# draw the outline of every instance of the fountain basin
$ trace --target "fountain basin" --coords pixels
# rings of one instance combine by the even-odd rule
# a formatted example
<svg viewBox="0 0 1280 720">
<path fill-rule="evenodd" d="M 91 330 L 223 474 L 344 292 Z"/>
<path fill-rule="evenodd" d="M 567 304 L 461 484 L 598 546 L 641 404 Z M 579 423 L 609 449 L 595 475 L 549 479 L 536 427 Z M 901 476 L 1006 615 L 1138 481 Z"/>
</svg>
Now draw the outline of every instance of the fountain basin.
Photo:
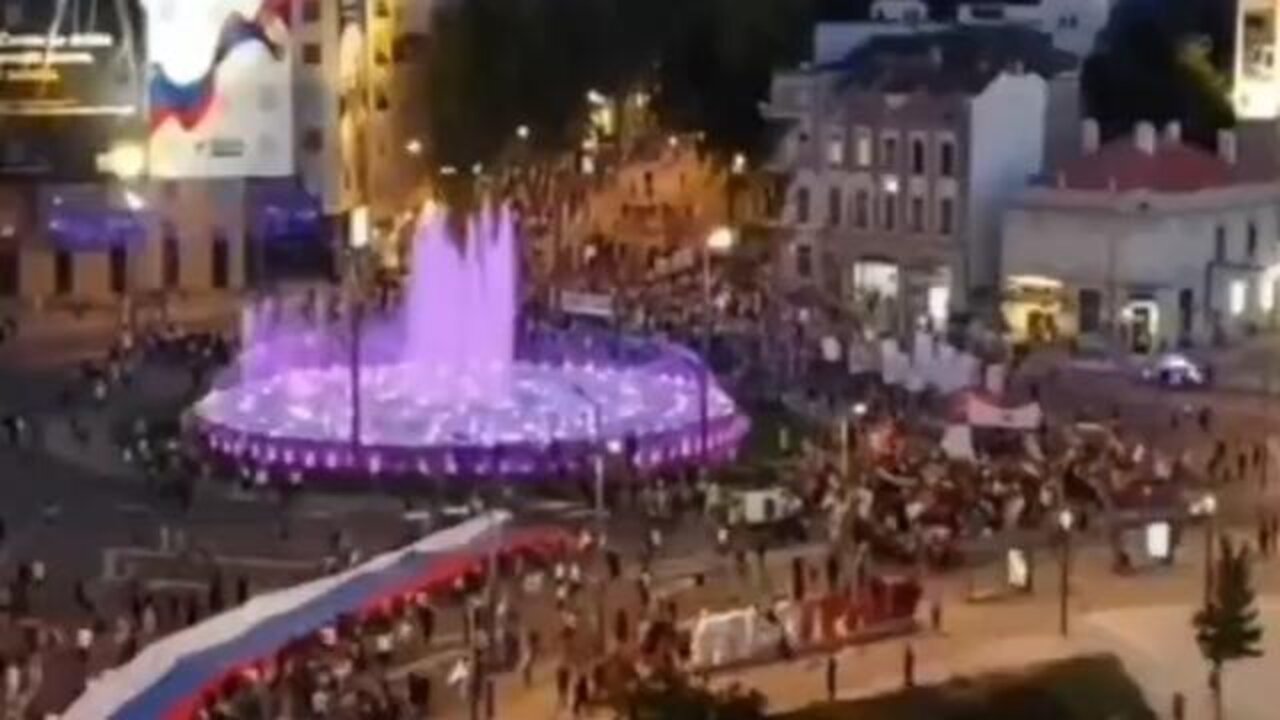
<svg viewBox="0 0 1280 720">
<path fill-rule="evenodd" d="M 362 419 L 359 445 L 351 441 L 350 373 L 348 367 L 297 368 L 213 390 L 193 408 L 193 415 L 210 448 L 219 454 L 281 469 L 299 469 L 312 474 L 380 474 L 440 477 L 489 475 L 528 476 L 583 469 L 599 452 L 625 456 L 641 470 L 703 461 L 703 395 L 706 391 L 706 461 L 720 462 L 734 455 L 749 426 L 730 397 L 711 379 L 653 366 L 564 365 L 518 362 L 510 367 L 510 389 L 497 399 L 479 391 L 470 399 L 454 390 L 444 399 L 428 390 L 438 384 L 423 381 L 429 371 L 409 362 L 364 367 L 361 374 Z"/>
</svg>

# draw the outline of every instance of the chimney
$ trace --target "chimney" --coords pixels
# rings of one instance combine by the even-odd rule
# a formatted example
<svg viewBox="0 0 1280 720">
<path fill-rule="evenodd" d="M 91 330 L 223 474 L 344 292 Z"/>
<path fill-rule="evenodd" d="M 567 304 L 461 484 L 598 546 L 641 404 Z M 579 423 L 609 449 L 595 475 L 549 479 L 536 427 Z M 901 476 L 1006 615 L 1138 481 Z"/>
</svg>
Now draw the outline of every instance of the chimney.
<svg viewBox="0 0 1280 720">
<path fill-rule="evenodd" d="M 1134 131 L 1134 143 L 1136 148 L 1144 154 L 1151 155 L 1155 153 L 1156 133 L 1155 127 L 1151 122 L 1143 121 L 1136 124 Z"/>
<path fill-rule="evenodd" d="M 1166 142 L 1178 144 L 1182 143 L 1182 129 L 1179 121 L 1174 120 L 1168 122 L 1165 127 L 1164 135 Z"/>
<path fill-rule="evenodd" d="M 1231 129 L 1222 129 L 1218 131 L 1217 144 L 1217 149 L 1219 157 L 1224 161 L 1233 165 L 1237 162 L 1238 152 L 1236 133 Z"/>
<path fill-rule="evenodd" d="M 1094 118 L 1085 118 L 1082 124 L 1082 150 L 1084 154 L 1091 154 L 1097 152 L 1100 146 L 1101 139 L 1099 122 Z"/>
</svg>

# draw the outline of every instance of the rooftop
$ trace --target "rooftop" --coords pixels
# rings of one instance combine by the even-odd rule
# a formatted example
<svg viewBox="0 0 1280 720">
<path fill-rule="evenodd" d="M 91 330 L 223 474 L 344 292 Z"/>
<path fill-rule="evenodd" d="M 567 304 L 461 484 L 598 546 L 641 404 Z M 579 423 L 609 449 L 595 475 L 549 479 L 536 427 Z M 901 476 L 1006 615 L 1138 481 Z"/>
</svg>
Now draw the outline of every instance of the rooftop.
<svg viewBox="0 0 1280 720">
<path fill-rule="evenodd" d="M 840 75 L 840 86 L 890 93 L 918 92 L 975 94 L 982 91 L 999 73 L 1016 68 L 1048 78 L 1073 69 L 1077 60 L 1069 53 L 1055 49 L 1048 34 L 1020 26 L 951 27 L 943 30 L 900 35 L 882 35 L 873 38 L 841 59 L 820 68 Z"/>
<path fill-rule="evenodd" d="M 1164 139 L 1156 141 L 1150 153 L 1139 147 L 1131 135 L 1111 141 L 1092 153 L 1080 155 L 1065 163 L 1058 173 L 1057 185 L 1074 190 L 1102 190 L 1120 192 L 1143 190 L 1165 193 L 1187 193 L 1234 184 L 1239 181 L 1231 164 L 1209 152 L 1180 141 Z"/>
</svg>

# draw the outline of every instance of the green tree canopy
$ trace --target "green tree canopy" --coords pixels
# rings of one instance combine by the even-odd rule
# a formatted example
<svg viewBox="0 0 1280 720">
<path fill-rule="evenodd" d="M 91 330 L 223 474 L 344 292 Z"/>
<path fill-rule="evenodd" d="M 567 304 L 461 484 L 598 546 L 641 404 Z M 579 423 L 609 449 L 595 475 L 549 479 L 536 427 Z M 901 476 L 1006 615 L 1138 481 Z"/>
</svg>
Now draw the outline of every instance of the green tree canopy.
<svg viewBox="0 0 1280 720">
<path fill-rule="evenodd" d="M 560 151 L 573 146 L 581 133 L 588 89 L 614 94 L 641 87 L 653 90 L 660 119 L 674 130 L 702 130 L 716 149 L 751 149 L 759 144 L 764 126 L 756 105 L 765 98 L 773 69 L 796 64 L 807 57 L 818 0 L 463 0 L 444 4 L 436 11 L 429 49 L 427 78 L 432 149 L 438 162 L 462 167 L 494 161 L 509 146 L 518 125 L 529 126 L 533 150 Z"/>
<path fill-rule="evenodd" d="M 1224 664 L 1233 661 L 1261 656 L 1262 629 L 1255 603 L 1255 595 L 1251 576 L 1250 557 L 1246 547 L 1234 548 L 1231 542 L 1224 538 L 1216 567 L 1217 572 L 1208 603 L 1193 618 L 1197 642 L 1204 657 L 1211 667 L 1210 683 L 1220 707 L 1221 673 Z"/>
<path fill-rule="evenodd" d="M 1098 119 L 1107 138 L 1129 132 L 1135 123 L 1146 119 L 1158 123 L 1180 120 L 1189 139 L 1211 146 L 1216 139 L 1216 130 L 1234 123 L 1225 77 L 1232 60 L 1232 40 L 1235 4 L 1230 0 L 1120 0 L 1115 6 L 1092 55 L 1085 62 L 1082 75 L 1084 102 L 1089 115 Z"/>
</svg>

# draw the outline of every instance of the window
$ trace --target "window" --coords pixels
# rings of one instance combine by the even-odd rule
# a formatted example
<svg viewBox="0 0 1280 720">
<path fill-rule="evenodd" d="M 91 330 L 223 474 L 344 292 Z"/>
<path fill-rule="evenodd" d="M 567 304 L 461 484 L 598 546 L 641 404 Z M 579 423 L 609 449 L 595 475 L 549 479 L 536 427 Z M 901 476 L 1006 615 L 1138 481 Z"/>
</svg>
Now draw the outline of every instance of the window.
<svg viewBox="0 0 1280 720">
<path fill-rule="evenodd" d="M 842 221 L 842 195 L 841 190 L 837 187 L 833 187 L 829 189 L 828 204 L 828 226 L 839 226 Z"/>
<path fill-rule="evenodd" d="M 942 198 L 939 205 L 938 228 L 938 232 L 943 235 L 948 235 L 952 233 L 954 221 L 954 209 L 953 198 Z"/>
<path fill-rule="evenodd" d="M 55 294 L 62 296 L 68 295 L 74 292 L 74 263 L 72 254 L 65 250 L 58 250 L 55 254 Z"/>
<path fill-rule="evenodd" d="M 953 177 L 955 172 L 955 146 L 953 142 L 949 140 L 943 140 L 939 146 L 939 175 L 946 177 Z"/>
<path fill-rule="evenodd" d="M 804 224 L 809 222 L 810 214 L 810 202 L 809 191 L 807 187 L 802 186 L 797 189 L 796 196 L 796 219 L 798 223 Z"/>
<path fill-rule="evenodd" d="M 318 128 L 307 128 L 304 132 L 302 145 L 304 149 L 309 152 L 318 152 L 322 150 L 323 146 L 323 132 Z"/>
<path fill-rule="evenodd" d="M 109 258 L 109 281 L 111 292 L 117 295 L 126 294 L 128 282 L 128 257 L 127 248 L 120 246 L 111 247 Z"/>
<path fill-rule="evenodd" d="M 421 44 L 416 36 L 403 35 L 398 37 L 393 41 L 392 48 L 392 60 L 396 63 L 404 63 L 416 57 L 420 54 L 419 50 Z"/>
<path fill-rule="evenodd" d="M 881 157 L 881 165 L 892 167 L 897 165 L 897 138 L 891 135 L 887 135 L 882 138 Z"/>
<path fill-rule="evenodd" d="M 180 282 L 180 253 L 179 244 L 175 228 L 167 224 L 162 242 L 162 279 L 165 289 L 174 289 L 178 287 Z"/>
<path fill-rule="evenodd" d="M 1226 227 L 1220 224 L 1215 227 L 1214 261 L 1221 262 L 1226 260 Z"/>
<path fill-rule="evenodd" d="M 1258 232 L 1256 223 L 1251 220 L 1247 226 L 1247 241 L 1246 252 L 1248 260 L 1252 261 L 1256 259 L 1257 250 Z"/>
<path fill-rule="evenodd" d="M 920 138 L 914 138 L 911 142 L 911 167 L 913 175 L 924 175 L 926 166 L 926 156 L 925 141 Z"/>
<path fill-rule="evenodd" d="M 229 284 L 229 243 L 224 233 L 220 230 L 215 232 L 212 244 L 211 280 L 213 289 L 226 289 Z"/>
<path fill-rule="evenodd" d="M 389 102 L 388 98 L 384 92 L 378 92 L 375 101 L 375 107 L 378 111 L 383 112 L 387 111 L 389 108 Z"/>
<path fill-rule="evenodd" d="M 19 291 L 20 263 L 20 254 L 14 250 L 0 251 L 0 296 L 11 297 L 18 295 Z"/>
<path fill-rule="evenodd" d="M 322 55 L 321 46 L 317 43 L 304 43 L 302 55 L 304 64 L 311 65 L 319 65 L 322 61 Z"/>
<path fill-rule="evenodd" d="M 1084 288 L 1079 290 L 1078 295 L 1079 319 L 1079 332 L 1084 333 L 1092 333 L 1100 330 L 1102 315 L 1102 293 L 1095 289 Z"/>
<path fill-rule="evenodd" d="M 320 21 L 320 7 L 319 0 L 304 0 L 302 7 L 302 18 L 304 22 L 313 23 Z"/>
<path fill-rule="evenodd" d="M 1194 290 L 1190 288 L 1184 288 L 1179 292 L 1178 301 L 1180 334 L 1182 339 L 1188 339 L 1192 333 L 1195 313 L 1194 296 Z"/>
<path fill-rule="evenodd" d="M 834 135 L 827 141 L 827 160 L 829 165 L 835 167 L 843 166 L 845 162 L 845 142 L 842 135 Z"/>
<path fill-rule="evenodd" d="M 1246 281 L 1238 279 L 1232 281 L 1229 286 L 1229 309 L 1231 316 L 1235 317 L 1244 313 L 1247 305 L 1247 293 L 1248 287 Z"/>
<path fill-rule="evenodd" d="M 923 232 L 925 223 L 924 218 L 925 213 L 924 206 L 925 202 L 923 197 L 919 196 L 913 196 L 910 201 L 909 210 L 909 221 L 912 232 L 919 233 Z"/>
<path fill-rule="evenodd" d="M 858 190 L 855 195 L 854 208 L 854 222 L 855 226 L 862 229 L 866 229 L 869 225 L 869 200 L 870 202 L 869 193 L 865 190 Z"/>
<path fill-rule="evenodd" d="M 896 195 L 890 193 L 883 196 L 883 203 L 882 226 L 885 231 L 894 231 L 896 227 L 896 218 L 897 212 Z"/>
<path fill-rule="evenodd" d="M 856 159 L 856 164 L 860 167 L 869 167 L 872 163 L 872 140 L 870 131 L 865 128 L 858 128 L 856 131 L 856 145 L 855 149 Z"/>
<path fill-rule="evenodd" d="M 4 26 L 12 28 L 23 24 L 23 9 L 22 0 L 10 0 L 4 4 Z"/>
<path fill-rule="evenodd" d="M 798 245 L 796 248 L 796 264 L 795 269 L 798 276 L 804 278 L 810 277 L 812 273 L 812 248 L 807 245 Z"/>
</svg>

